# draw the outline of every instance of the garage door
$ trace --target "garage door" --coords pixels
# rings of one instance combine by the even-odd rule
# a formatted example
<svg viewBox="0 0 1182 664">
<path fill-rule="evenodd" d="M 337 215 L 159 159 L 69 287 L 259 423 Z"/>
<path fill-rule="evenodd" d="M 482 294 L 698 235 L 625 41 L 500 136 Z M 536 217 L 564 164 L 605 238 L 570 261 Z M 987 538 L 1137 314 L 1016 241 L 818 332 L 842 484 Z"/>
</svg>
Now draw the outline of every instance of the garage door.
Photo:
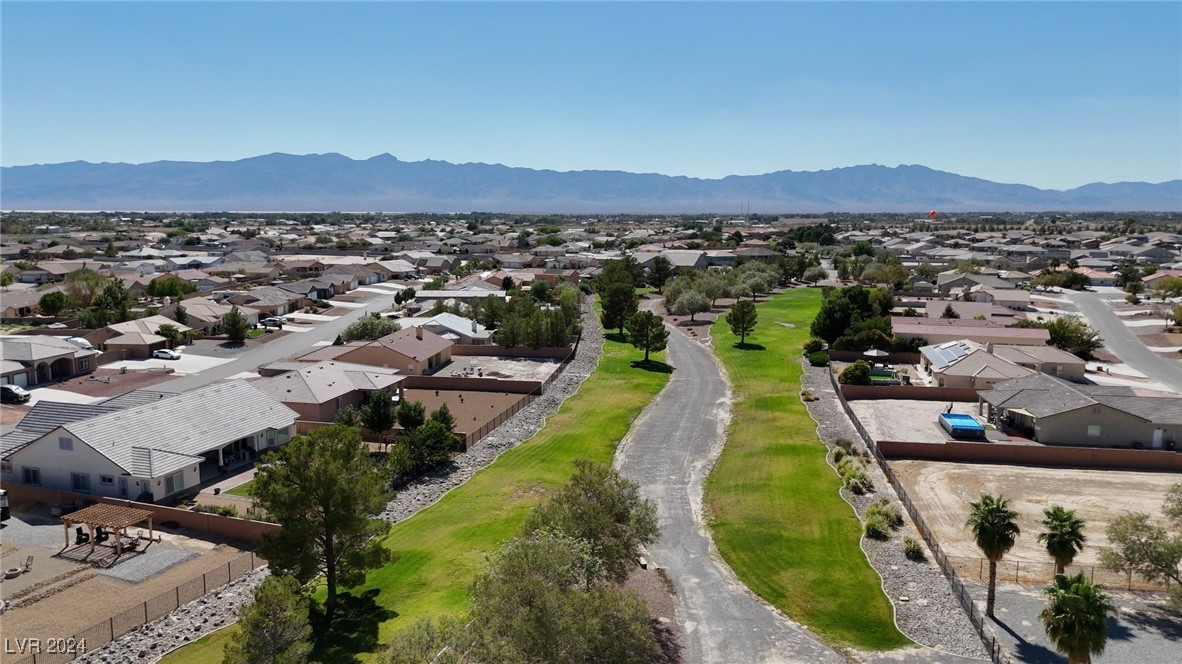
<svg viewBox="0 0 1182 664">
<path fill-rule="evenodd" d="M 15 384 L 21 387 L 28 387 L 28 378 L 27 373 L 19 373 L 12 377 Z"/>
</svg>

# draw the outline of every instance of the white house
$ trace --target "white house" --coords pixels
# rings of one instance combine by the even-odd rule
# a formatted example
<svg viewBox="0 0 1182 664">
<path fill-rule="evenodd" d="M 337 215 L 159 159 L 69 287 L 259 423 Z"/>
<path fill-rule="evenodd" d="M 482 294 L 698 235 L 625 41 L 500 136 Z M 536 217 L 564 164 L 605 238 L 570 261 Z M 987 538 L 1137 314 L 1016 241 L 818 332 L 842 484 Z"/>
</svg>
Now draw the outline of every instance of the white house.
<svg viewBox="0 0 1182 664">
<path fill-rule="evenodd" d="M 89 494 L 136 499 L 147 493 L 158 503 L 217 475 L 224 467 L 247 461 L 266 449 L 287 443 L 294 433 L 297 412 L 243 381 L 229 381 L 178 394 L 139 390 L 91 406 L 52 404 L 37 412 L 45 402 L 39 403 L 0 445 L 0 480 Z"/>
</svg>

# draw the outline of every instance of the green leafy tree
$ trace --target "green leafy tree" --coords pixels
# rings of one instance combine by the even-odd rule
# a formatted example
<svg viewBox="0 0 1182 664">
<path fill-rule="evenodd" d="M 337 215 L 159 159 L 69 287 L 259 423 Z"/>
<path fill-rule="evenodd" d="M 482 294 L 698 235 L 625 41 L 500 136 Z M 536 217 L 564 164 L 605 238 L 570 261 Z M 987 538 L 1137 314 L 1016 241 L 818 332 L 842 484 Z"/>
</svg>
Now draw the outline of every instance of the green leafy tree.
<svg viewBox="0 0 1182 664">
<path fill-rule="evenodd" d="M 726 321 L 730 327 L 733 334 L 740 337 L 740 346 L 745 345 L 745 338 L 753 332 L 756 326 L 758 317 L 755 305 L 750 301 L 741 300 L 733 305 L 730 311 L 726 316 Z"/>
<path fill-rule="evenodd" d="M 448 462 L 454 454 L 462 450 L 462 440 L 443 423 L 435 420 L 430 420 L 412 430 L 402 442 L 408 450 L 411 470 L 417 474 L 424 473 Z"/>
<path fill-rule="evenodd" d="M 390 527 L 387 522 L 372 517 L 384 509 L 393 494 L 387 491 L 385 474 L 373 460 L 357 429 L 335 424 L 313 430 L 266 455 L 256 477 L 253 492 L 255 500 L 282 529 L 264 534 L 259 551 L 269 562 L 274 573 L 291 574 L 304 583 L 323 575 L 327 590 L 325 606 L 326 617 L 331 619 L 336 608 L 338 586 L 353 587 L 363 582 L 366 570 L 381 566 L 393 560 L 393 554 L 381 544 Z"/>
<path fill-rule="evenodd" d="M 70 309 L 81 310 L 89 307 L 96 296 L 102 290 L 105 279 L 89 268 L 84 267 L 67 274 L 63 284 L 64 291 L 70 300 Z"/>
<path fill-rule="evenodd" d="M 169 324 L 161 324 L 156 331 L 156 335 L 163 337 L 167 340 L 170 349 L 181 343 L 183 336 L 179 329 L 175 325 Z"/>
<path fill-rule="evenodd" d="M 564 486 L 530 513 L 523 527 L 523 534 L 528 535 L 551 528 L 588 543 L 591 551 L 602 563 L 607 579 L 622 583 L 633 568 L 642 548 L 656 541 L 659 534 L 655 504 L 640 497 L 638 485 L 624 478 L 608 466 L 577 458 L 574 463 L 576 469 Z"/>
<path fill-rule="evenodd" d="M 178 303 L 175 308 L 173 316 L 174 320 L 181 325 L 187 325 L 188 321 L 187 309 Z"/>
<path fill-rule="evenodd" d="M 644 350 L 644 362 L 649 362 L 650 352 L 659 352 L 665 349 L 669 333 L 660 317 L 649 311 L 639 311 L 627 320 L 628 337 L 630 342 L 634 347 Z"/>
<path fill-rule="evenodd" d="M 1168 603 L 1175 611 L 1182 611 L 1182 483 L 1176 483 L 1167 491 L 1162 511 L 1168 522 L 1168 528 L 1153 522 L 1147 513 L 1133 513 L 1119 516 L 1111 520 L 1106 529 L 1106 536 L 1112 546 L 1101 551 L 1101 562 L 1106 569 L 1131 574 L 1136 574 L 1149 581 L 1167 580 L 1168 589 Z"/>
<path fill-rule="evenodd" d="M 607 286 L 602 296 L 602 322 L 604 327 L 608 329 L 617 329 L 622 336 L 627 322 L 638 309 L 638 299 L 633 286 L 626 282 L 620 281 Z"/>
<path fill-rule="evenodd" d="M 371 313 L 362 317 L 347 327 L 340 335 L 342 341 L 346 342 L 358 340 L 366 340 L 371 341 L 379 339 L 400 330 L 399 324 L 393 319 L 384 317 L 376 313 Z"/>
<path fill-rule="evenodd" d="M 69 300 L 66 294 L 60 291 L 52 291 L 41 296 L 38 302 L 38 307 L 42 314 L 48 316 L 55 317 L 60 313 L 65 310 L 69 303 Z"/>
<path fill-rule="evenodd" d="M 671 277 L 673 273 L 673 267 L 671 262 L 663 256 L 657 256 L 649 262 L 649 266 L 646 273 L 646 279 L 648 284 L 656 288 L 658 293 L 662 293 L 665 285 Z"/>
<path fill-rule="evenodd" d="M 104 251 L 104 255 L 109 258 L 113 258 L 117 256 L 117 251 L 112 241 L 108 241 L 108 242 Z"/>
<path fill-rule="evenodd" d="M 864 361 L 859 359 L 842 370 L 838 377 L 838 382 L 842 384 L 859 385 L 871 385 L 870 365 Z"/>
<path fill-rule="evenodd" d="M 222 330 L 226 335 L 229 341 L 236 343 L 244 343 L 249 329 L 249 325 L 245 317 L 235 304 L 228 313 L 224 315 L 221 321 L 221 326 Z"/>
<path fill-rule="evenodd" d="M 1084 574 L 1080 573 L 1074 576 L 1056 575 L 1051 585 L 1043 590 L 1050 603 L 1040 614 L 1047 635 L 1058 651 L 1065 656 L 1070 664 L 1090 664 L 1093 656 L 1099 656 L 1105 651 L 1108 635 L 1107 622 L 1109 617 L 1118 615 L 1117 608 L 1104 592 L 1102 586 L 1090 583 Z"/>
<path fill-rule="evenodd" d="M 15 279 L 11 272 L 2 272 L 0 275 L 0 289 L 6 288 L 14 283 Z"/>
<path fill-rule="evenodd" d="M 385 444 L 386 432 L 393 428 L 396 421 L 396 411 L 391 396 L 384 391 L 379 390 L 371 393 L 369 399 L 360 410 L 360 418 L 361 424 L 378 435 L 379 444 Z"/>
<path fill-rule="evenodd" d="M 443 402 L 440 407 L 431 413 L 430 420 L 444 425 L 449 432 L 454 432 L 456 421 L 447 404 Z"/>
<path fill-rule="evenodd" d="M 92 307 L 106 310 L 110 319 L 114 322 L 124 322 L 131 319 L 130 309 L 133 302 L 133 299 L 121 279 L 113 278 L 107 281 L 100 292 L 91 303 Z"/>
<path fill-rule="evenodd" d="M 1086 358 L 1103 346 L 1104 340 L 1100 335 L 1083 321 L 1077 318 L 1069 316 L 1060 316 L 1046 324 L 1046 328 L 1049 332 L 1051 345 L 1076 355 Z"/>
<path fill-rule="evenodd" d="M 540 279 L 536 279 L 531 286 L 529 291 L 531 297 L 537 302 L 542 303 L 549 302 L 551 296 L 552 288 L 549 283 Z"/>
<path fill-rule="evenodd" d="M 505 275 L 501 281 L 501 290 L 508 291 L 513 290 L 516 285 L 514 281 L 511 276 Z"/>
<path fill-rule="evenodd" d="M 814 286 L 818 282 L 828 278 L 828 272 L 823 267 L 815 266 L 805 270 L 802 276 L 802 280 Z"/>
<path fill-rule="evenodd" d="M 196 292 L 197 288 L 194 284 L 184 280 L 175 275 L 170 274 L 156 278 L 148 284 L 145 290 L 147 294 L 153 297 L 171 297 L 175 298 L 189 293 Z"/>
<path fill-rule="evenodd" d="M 1068 510 L 1060 506 L 1056 505 L 1044 510 L 1044 518 L 1040 523 L 1044 529 L 1038 536 L 1038 541 L 1043 544 L 1056 565 L 1056 574 L 1060 575 L 1064 574 L 1067 566 L 1071 565 L 1075 557 L 1083 548 L 1087 538 L 1083 533 L 1085 522 L 1077 516 L 1075 510 Z"/>
<path fill-rule="evenodd" d="M 989 573 L 986 612 L 987 617 L 993 617 L 996 592 L 996 573 L 997 563 L 1011 550 L 1020 534 L 1020 528 L 1017 523 L 1018 514 L 1010 508 L 1008 500 L 1000 495 L 996 497 L 983 494 L 979 501 L 971 503 L 971 511 L 965 526 L 972 532 L 976 544 L 989 562 Z"/>
<path fill-rule="evenodd" d="M 704 313 L 710 311 L 711 307 L 710 300 L 702 292 L 695 290 L 687 290 L 678 297 L 672 304 L 670 312 L 676 315 L 689 315 L 693 322 L 697 313 Z"/>
<path fill-rule="evenodd" d="M 254 589 L 253 601 L 240 605 L 238 612 L 239 637 L 226 643 L 223 664 L 301 664 L 308 661 L 311 650 L 311 627 L 309 623 L 309 602 L 297 580 L 290 576 L 269 575 Z"/>
<path fill-rule="evenodd" d="M 941 319 L 957 319 L 961 318 L 960 314 L 954 309 L 949 302 L 944 309 L 941 315 Z"/>
<path fill-rule="evenodd" d="M 362 426 L 361 415 L 361 409 L 351 404 L 340 408 L 333 420 L 334 423 L 352 427 L 358 427 Z"/>
<path fill-rule="evenodd" d="M 400 402 L 395 414 L 396 420 L 404 432 L 411 432 L 423 425 L 426 419 L 425 410 L 422 404 L 418 402 L 404 401 Z"/>
</svg>

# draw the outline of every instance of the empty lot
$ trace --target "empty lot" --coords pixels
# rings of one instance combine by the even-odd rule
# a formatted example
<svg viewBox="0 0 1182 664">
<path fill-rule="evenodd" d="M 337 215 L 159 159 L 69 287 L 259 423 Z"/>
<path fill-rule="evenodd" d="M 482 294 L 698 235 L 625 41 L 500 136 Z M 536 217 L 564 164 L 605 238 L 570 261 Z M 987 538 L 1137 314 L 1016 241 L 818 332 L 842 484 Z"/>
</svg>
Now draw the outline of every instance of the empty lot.
<svg viewBox="0 0 1182 664">
<path fill-rule="evenodd" d="M 1173 483 L 1182 482 L 1182 474 L 1102 470 L 1091 470 L 901 460 L 889 462 L 948 556 L 979 557 L 980 553 L 965 527 L 971 503 L 983 493 L 1001 494 L 1010 499 L 1013 507 L 1020 515 L 1021 538 L 1005 559 L 1045 563 L 1049 559 L 1037 539 L 1043 508 L 1056 504 L 1075 510 L 1086 522 L 1087 545 L 1076 561 L 1085 565 L 1097 563 L 1100 548 L 1108 545 L 1104 532 L 1110 519 L 1131 511 L 1145 512 L 1160 518 L 1160 509 L 1165 492 Z"/>
<path fill-rule="evenodd" d="M 949 439 L 938 424 L 938 416 L 949 408 L 950 402 L 886 399 L 850 401 L 851 407 L 873 440 L 940 443 Z M 951 403 L 953 413 L 976 415 L 978 403 Z"/>
</svg>

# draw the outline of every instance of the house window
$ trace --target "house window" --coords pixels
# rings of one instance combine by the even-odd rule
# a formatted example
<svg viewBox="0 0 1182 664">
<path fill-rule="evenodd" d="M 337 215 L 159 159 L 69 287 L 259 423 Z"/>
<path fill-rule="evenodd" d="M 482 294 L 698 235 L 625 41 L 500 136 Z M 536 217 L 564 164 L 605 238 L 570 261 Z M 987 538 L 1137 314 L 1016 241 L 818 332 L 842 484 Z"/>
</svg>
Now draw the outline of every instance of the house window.
<svg viewBox="0 0 1182 664">
<path fill-rule="evenodd" d="M 90 493 L 90 478 L 88 474 L 78 473 L 71 473 L 72 490 L 75 492 L 84 493 Z"/>
<path fill-rule="evenodd" d="M 1087 437 L 1101 437 L 1101 425 L 1088 425 Z"/>
<path fill-rule="evenodd" d="M 5 473 L 13 473 L 13 468 L 12 463 L 8 461 L 0 462 L 0 472 Z"/>
<path fill-rule="evenodd" d="M 166 495 L 174 493 L 184 488 L 183 475 L 181 471 L 169 476 L 165 479 L 165 485 Z"/>
<path fill-rule="evenodd" d="M 41 485 L 41 478 L 39 468 L 23 467 L 22 469 L 23 477 L 23 481 L 25 484 L 36 485 Z"/>
<path fill-rule="evenodd" d="M 100 484 L 104 486 L 114 486 L 114 477 L 110 475 L 100 475 Z"/>
<path fill-rule="evenodd" d="M 59 437 L 59 449 L 66 451 L 73 451 L 73 442 L 72 438 L 66 437 Z"/>
<path fill-rule="evenodd" d="M 1063 367 L 1060 365 L 1056 365 L 1055 370 L 1055 374 L 1057 377 L 1062 375 Z"/>
<path fill-rule="evenodd" d="M 81 358 L 79 361 L 79 370 L 84 371 L 89 370 L 89 358 Z"/>
</svg>

